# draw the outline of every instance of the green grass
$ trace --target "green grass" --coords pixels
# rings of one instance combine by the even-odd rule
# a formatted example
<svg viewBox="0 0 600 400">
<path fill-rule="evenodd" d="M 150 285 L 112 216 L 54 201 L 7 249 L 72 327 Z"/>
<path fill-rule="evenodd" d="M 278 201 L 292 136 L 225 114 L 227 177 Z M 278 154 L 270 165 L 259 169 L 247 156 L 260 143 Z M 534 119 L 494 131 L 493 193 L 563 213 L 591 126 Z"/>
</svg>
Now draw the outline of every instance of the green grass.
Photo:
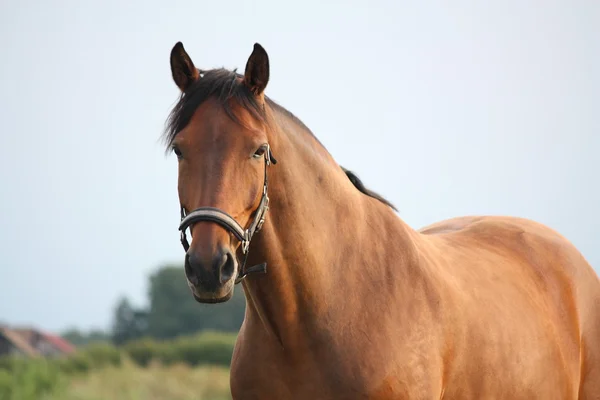
<svg viewBox="0 0 600 400">
<path fill-rule="evenodd" d="M 227 368 L 216 366 L 204 366 L 192 367 L 182 364 L 176 364 L 165 366 L 153 362 L 145 368 L 141 368 L 129 360 L 123 360 L 120 366 L 110 366 L 93 370 L 87 374 L 70 377 L 65 389 L 53 396 L 47 397 L 43 400 L 195 400 L 230 400 L 229 377 L 229 372 Z"/>
<path fill-rule="evenodd" d="M 80 348 L 76 353 L 62 359 L 29 359 L 17 357 L 0 357 L 0 400 L 171 400 L 222 400 L 231 399 L 229 387 L 229 367 L 235 342 L 235 335 L 212 332 L 205 333 L 161 341 L 149 338 L 140 339 L 118 348 L 108 343 L 98 343 Z"/>
</svg>

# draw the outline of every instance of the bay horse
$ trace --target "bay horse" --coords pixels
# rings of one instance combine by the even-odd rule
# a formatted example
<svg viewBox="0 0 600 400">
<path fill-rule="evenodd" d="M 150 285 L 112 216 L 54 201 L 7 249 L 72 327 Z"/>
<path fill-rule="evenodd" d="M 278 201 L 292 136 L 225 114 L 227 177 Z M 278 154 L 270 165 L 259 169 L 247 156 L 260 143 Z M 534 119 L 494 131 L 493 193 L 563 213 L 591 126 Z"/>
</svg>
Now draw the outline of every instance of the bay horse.
<svg viewBox="0 0 600 400">
<path fill-rule="evenodd" d="M 248 303 L 231 362 L 231 394 L 234 399 L 478 399 L 600 399 L 600 283 L 596 273 L 572 243 L 550 228 L 525 218 L 498 216 L 472 216 L 450 219 L 416 230 L 404 223 L 389 202 L 365 187 L 357 175 L 340 166 L 309 129 L 298 118 L 265 95 L 270 73 L 269 57 L 261 45 L 255 44 L 243 74 L 222 68 L 206 70 L 197 68 L 179 41 L 170 52 L 171 73 L 181 95 L 167 119 L 164 137 L 168 150 L 177 154 L 181 241 L 185 251 L 185 275 L 192 295 L 200 303 L 217 303 L 229 300 L 237 283 L 241 283 Z"/>
</svg>

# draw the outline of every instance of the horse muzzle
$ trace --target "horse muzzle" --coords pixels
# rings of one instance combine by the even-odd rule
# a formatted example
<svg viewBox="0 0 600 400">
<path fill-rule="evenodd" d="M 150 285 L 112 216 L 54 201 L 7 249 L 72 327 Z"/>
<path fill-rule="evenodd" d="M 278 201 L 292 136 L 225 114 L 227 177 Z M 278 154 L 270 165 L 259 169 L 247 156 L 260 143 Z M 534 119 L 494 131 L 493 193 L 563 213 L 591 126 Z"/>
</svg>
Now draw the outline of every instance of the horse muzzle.
<svg viewBox="0 0 600 400">
<path fill-rule="evenodd" d="M 228 300 L 232 294 L 234 283 L 238 268 L 238 264 L 235 255 L 227 248 L 219 248 L 216 252 L 205 255 L 198 251 L 194 251 L 190 248 L 186 253 L 185 260 L 185 272 L 188 284 L 196 300 L 205 303 L 214 303 Z"/>
</svg>

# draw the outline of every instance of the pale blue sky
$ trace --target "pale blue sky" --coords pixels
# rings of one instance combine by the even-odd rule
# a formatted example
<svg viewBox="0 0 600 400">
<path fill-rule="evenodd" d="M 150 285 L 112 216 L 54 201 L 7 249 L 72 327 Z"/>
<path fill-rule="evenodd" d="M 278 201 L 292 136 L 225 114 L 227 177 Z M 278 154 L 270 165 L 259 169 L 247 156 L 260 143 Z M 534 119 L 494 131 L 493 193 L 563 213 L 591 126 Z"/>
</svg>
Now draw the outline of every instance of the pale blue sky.
<svg viewBox="0 0 600 400">
<path fill-rule="evenodd" d="M 145 303 L 147 275 L 162 263 L 183 260 L 177 229 L 179 214 L 176 186 L 176 160 L 165 158 L 159 136 L 168 113 L 178 94 L 169 71 L 169 51 L 181 39 L 199 68 L 236 67 L 242 70 L 255 42 L 260 42 L 270 55 L 271 73 L 267 94 L 304 120 L 339 162 L 357 172 L 371 188 L 387 196 L 399 207 L 401 217 L 415 228 L 449 217 L 468 214 L 508 214 L 536 219 L 562 232 L 600 270 L 600 156 L 600 77 L 599 1 L 455 1 L 287 2 L 271 0 L 252 1 L 27 1 L 5 0 L 0 3 L 0 123 L 3 129 L 0 138 L 0 320 L 13 324 L 32 324 L 49 329 L 107 327 L 118 295 L 125 294 L 141 305 Z"/>
</svg>

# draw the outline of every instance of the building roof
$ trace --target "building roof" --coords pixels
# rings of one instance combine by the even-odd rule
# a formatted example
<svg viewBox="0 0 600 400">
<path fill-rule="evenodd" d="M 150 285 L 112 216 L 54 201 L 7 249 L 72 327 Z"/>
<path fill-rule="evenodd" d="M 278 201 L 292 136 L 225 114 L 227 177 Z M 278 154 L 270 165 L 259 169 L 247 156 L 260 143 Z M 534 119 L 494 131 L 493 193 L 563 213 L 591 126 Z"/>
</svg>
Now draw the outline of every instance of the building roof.
<svg viewBox="0 0 600 400">
<path fill-rule="evenodd" d="M 32 357 L 36 357 L 40 356 L 39 352 L 31 346 L 29 342 L 18 333 L 6 327 L 0 327 L 0 335 L 5 338 L 16 348 L 28 356 Z"/>
<path fill-rule="evenodd" d="M 58 336 L 48 333 L 44 332 L 40 332 L 43 337 L 55 347 L 60 351 L 67 354 L 72 353 L 76 351 L 76 347 L 64 339 Z"/>
<path fill-rule="evenodd" d="M 56 335 L 36 329 L 30 328 L 14 328 L 0 327 L 2 329 L 6 332 L 5 336 L 8 338 L 10 335 L 10 340 L 17 348 L 29 349 L 38 354 L 41 355 L 41 351 L 36 348 L 40 340 L 58 351 L 59 353 L 68 354 L 72 353 L 76 351 L 76 347 L 64 339 Z M 31 354 L 31 351 L 25 350 L 26 354 Z"/>
</svg>

